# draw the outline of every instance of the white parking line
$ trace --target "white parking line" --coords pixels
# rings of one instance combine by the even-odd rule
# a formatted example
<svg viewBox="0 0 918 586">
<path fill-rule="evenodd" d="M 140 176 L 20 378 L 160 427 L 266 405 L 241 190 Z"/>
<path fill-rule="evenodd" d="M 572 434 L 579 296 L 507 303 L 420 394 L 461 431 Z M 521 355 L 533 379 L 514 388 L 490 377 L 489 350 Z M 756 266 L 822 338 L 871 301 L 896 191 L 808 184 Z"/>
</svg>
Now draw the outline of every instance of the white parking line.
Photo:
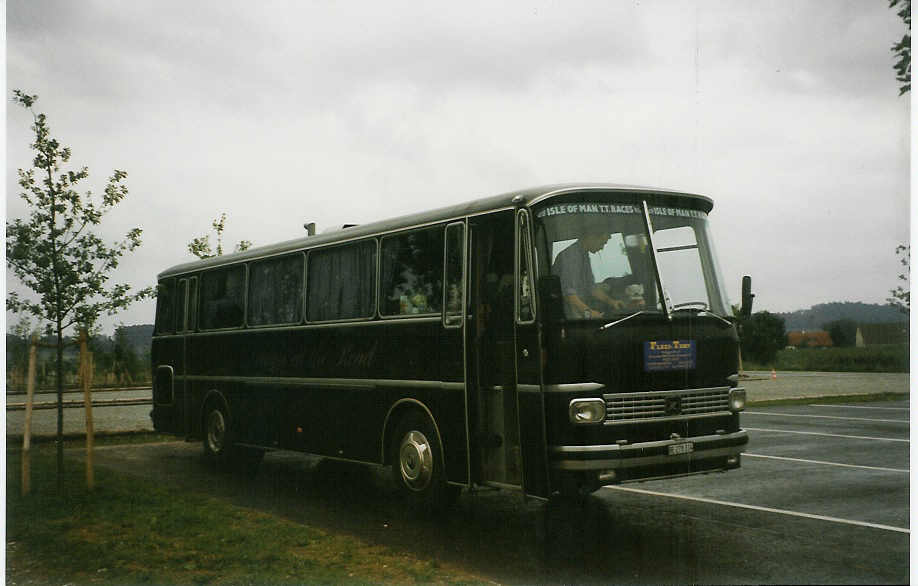
<svg viewBox="0 0 918 586">
<path fill-rule="evenodd" d="M 909 469 L 900 469 L 848 464 L 833 462 L 794 458 L 750 453 L 743 453 L 743 457 L 750 457 L 807 463 L 860 469 L 904 473 L 909 473 Z"/>
<path fill-rule="evenodd" d="M 742 411 L 743 415 L 757 415 L 770 416 L 793 417 L 819 418 L 826 419 L 854 421 L 875 422 L 907 423 L 908 424 L 910 420 L 894 420 L 882 419 L 862 418 L 850 417 L 832 416 L 818 415 L 796 414 L 773 412 Z"/>
<path fill-rule="evenodd" d="M 843 405 L 839 404 L 835 405 L 829 404 L 810 404 L 809 407 L 836 407 L 854 409 L 888 410 L 901 411 L 908 411 L 911 409 L 908 407 L 873 407 L 865 406 Z"/>
<path fill-rule="evenodd" d="M 906 528 L 827 516 L 746 504 L 699 497 L 688 496 L 613 485 L 602 487 L 609 489 L 648 495 L 665 497 L 746 509 L 832 522 L 910 534 L 910 530 Z"/>
<path fill-rule="evenodd" d="M 771 432 L 793 434 L 808 435 L 857 439 L 880 441 L 889 441 L 911 443 L 909 439 L 887 438 L 835 434 L 816 432 L 794 431 L 790 430 L 772 429 L 748 427 L 743 426 L 743 429 L 751 431 Z"/>
</svg>

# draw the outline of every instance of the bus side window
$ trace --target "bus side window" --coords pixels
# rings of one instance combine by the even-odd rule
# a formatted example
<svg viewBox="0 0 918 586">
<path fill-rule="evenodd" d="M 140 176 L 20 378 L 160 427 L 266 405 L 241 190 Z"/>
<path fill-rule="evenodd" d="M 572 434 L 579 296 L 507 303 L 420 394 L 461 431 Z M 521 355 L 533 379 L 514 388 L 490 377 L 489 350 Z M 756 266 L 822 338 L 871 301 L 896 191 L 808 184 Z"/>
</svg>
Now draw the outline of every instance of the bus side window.
<svg viewBox="0 0 918 586">
<path fill-rule="evenodd" d="M 201 329 L 217 329 L 242 326 L 243 320 L 245 266 L 240 265 L 206 272 L 201 277 L 200 295 L 201 299 L 201 313 L 199 317 Z"/>
<path fill-rule="evenodd" d="M 443 268 L 443 229 L 439 227 L 413 231 L 383 238 L 381 247 L 380 314 L 390 316 L 439 313 L 441 309 Z"/>
<path fill-rule="evenodd" d="M 523 209 L 518 216 L 518 240 L 517 263 L 518 284 L 516 301 L 517 313 L 517 320 L 521 323 L 528 323 L 533 321 L 534 317 L 532 276 L 532 260 L 529 230 L 528 214 Z"/>
<path fill-rule="evenodd" d="M 304 265 L 302 253 L 292 256 L 255 262 L 250 267 L 248 302 L 247 306 L 248 316 L 247 322 L 249 326 L 288 324 L 298 323 L 302 320 L 303 276 Z"/>
<path fill-rule="evenodd" d="M 308 256 L 307 303 L 307 317 L 310 322 L 374 317 L 375 311 L 376 271 L 377 243 L 374 239 L 331 248 L 311 251 Z"/>
<path fill-rule="evenodd" d="M 463 311 L 462 303 L 463 293 L 463 262 L 465 225 L 461 223 L 448 225 L 446 229 L 444 306 L 444 314 L 448 324 L 450 316 L 461 316 Z"/>
</svg>

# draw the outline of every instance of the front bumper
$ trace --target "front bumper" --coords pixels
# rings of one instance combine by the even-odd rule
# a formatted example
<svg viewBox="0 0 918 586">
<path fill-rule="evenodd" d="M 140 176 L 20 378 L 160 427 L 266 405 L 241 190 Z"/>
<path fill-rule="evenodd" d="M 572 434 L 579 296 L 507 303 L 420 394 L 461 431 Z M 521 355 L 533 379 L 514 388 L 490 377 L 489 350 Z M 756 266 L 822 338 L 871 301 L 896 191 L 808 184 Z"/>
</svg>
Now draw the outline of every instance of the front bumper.
<svg viewBox="0 0 918 586">
<path fill-rule="evenodd" d="M 738 467 L 739 457 L 748 442 L 748 434 L 743 429 L 732 433 L 709 435 L 621 445 L 555 446 L 550 448 L 551 456 L 551 467 L 556 470 L 571 471 L 632 471 L 657 469 L 665 474 L 668 468 L 672 474 L 684 473 L 684 468 L 710 469 Z M 691 444 L 692 451 L 683 453 L 671 453 L 684 450 L 685 444 Z"/>
</svg>

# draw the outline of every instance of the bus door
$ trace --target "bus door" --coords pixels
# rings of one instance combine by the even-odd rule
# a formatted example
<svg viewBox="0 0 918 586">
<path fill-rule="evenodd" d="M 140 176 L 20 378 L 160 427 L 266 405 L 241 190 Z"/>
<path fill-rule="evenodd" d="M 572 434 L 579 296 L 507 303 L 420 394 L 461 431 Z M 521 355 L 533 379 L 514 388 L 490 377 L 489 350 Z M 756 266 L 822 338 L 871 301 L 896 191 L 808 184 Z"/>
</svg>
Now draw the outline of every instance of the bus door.
<svg viewBox="0 0 918 586">
<path fill-rule="evenodd" d="M 469 388 L 473 479 L 485 484 L 523 487 L 523 464 L 520 443 L 515 355 L 514 280 L 514 211 L 508 210 L 470 218 L 470 276 L 469 280 L 471 317 L 467 339 L 469 363 Z"/>
<path fill-rule="evenodd" d="M 514 313 L 516 348 L 515 352 L 520 441 L 524 466 L 522 486 L 526 494 L 547 498 L 550 494 L 544 408 L 541 380 L 541 345 L 536 313 L 534 290 L 536 276 L 528 210 L 522 209 L 516 212 L 515 247 L 515 294 Z"/>
<path fill-rule="evenodd" d="M 181 348 L 182 356 L 182 371 L 176 374 L 181 375 L 182 384 L 175 387 L 181 390 L 182 397 L 180 404 L 177 400 L 176 405 L 181 404 L 183 427 L 186 437 L 190 437 L 192 433 L 192 406 L 191 402 L 192 386 L 188 378 L 191 373 L 189 366 L 190 344 L 189 335 L 194 331 L 196 318 L 197 298 L 197 277 L 179 279 L 178 286 L 178 303 L 179 311 L 177 328 L 182 336 Z"/>
<path fill-rule="evenodd" d="M 468 417 L 469 403 L 466 369 L 465 340 L 467 328 L 466 317 L 467 243 L 465 222 L 454 222 L 445 226 L 444 243 L 443 307 L 441 330 L 439 337 L 439 370 L 440 380 L 448 383 L 450 389 L 445 393 L 446 401 L 440 404 L 441 411 L 450 413 L 449 417 L 438 422 L 442 431 L 448 431 L 450 437 L 463 439 L 460 443 L 446 446 L 449 479 L 471 483 L 470 468 L 471 462 L 468 439 L 470 430 Z"/>
</svg>

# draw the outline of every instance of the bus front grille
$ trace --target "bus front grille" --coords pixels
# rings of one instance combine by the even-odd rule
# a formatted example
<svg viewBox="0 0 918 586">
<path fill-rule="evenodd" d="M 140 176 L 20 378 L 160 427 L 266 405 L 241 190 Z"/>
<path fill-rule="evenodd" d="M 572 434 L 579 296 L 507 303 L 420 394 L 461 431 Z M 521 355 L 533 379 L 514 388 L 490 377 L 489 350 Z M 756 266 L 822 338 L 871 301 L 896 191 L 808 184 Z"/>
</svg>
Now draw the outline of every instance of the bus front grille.
<svg viewBox="0 0 918 586">
<path fill-rule="evenodd" d="M 666 418 L 680 418 L 729 414 L 729 387 L 717 387 L 700 389 L 610 394 L 603 395 L 606 405 L 606 415 L 605 424 L 629 423 Z"/>
</svg>

